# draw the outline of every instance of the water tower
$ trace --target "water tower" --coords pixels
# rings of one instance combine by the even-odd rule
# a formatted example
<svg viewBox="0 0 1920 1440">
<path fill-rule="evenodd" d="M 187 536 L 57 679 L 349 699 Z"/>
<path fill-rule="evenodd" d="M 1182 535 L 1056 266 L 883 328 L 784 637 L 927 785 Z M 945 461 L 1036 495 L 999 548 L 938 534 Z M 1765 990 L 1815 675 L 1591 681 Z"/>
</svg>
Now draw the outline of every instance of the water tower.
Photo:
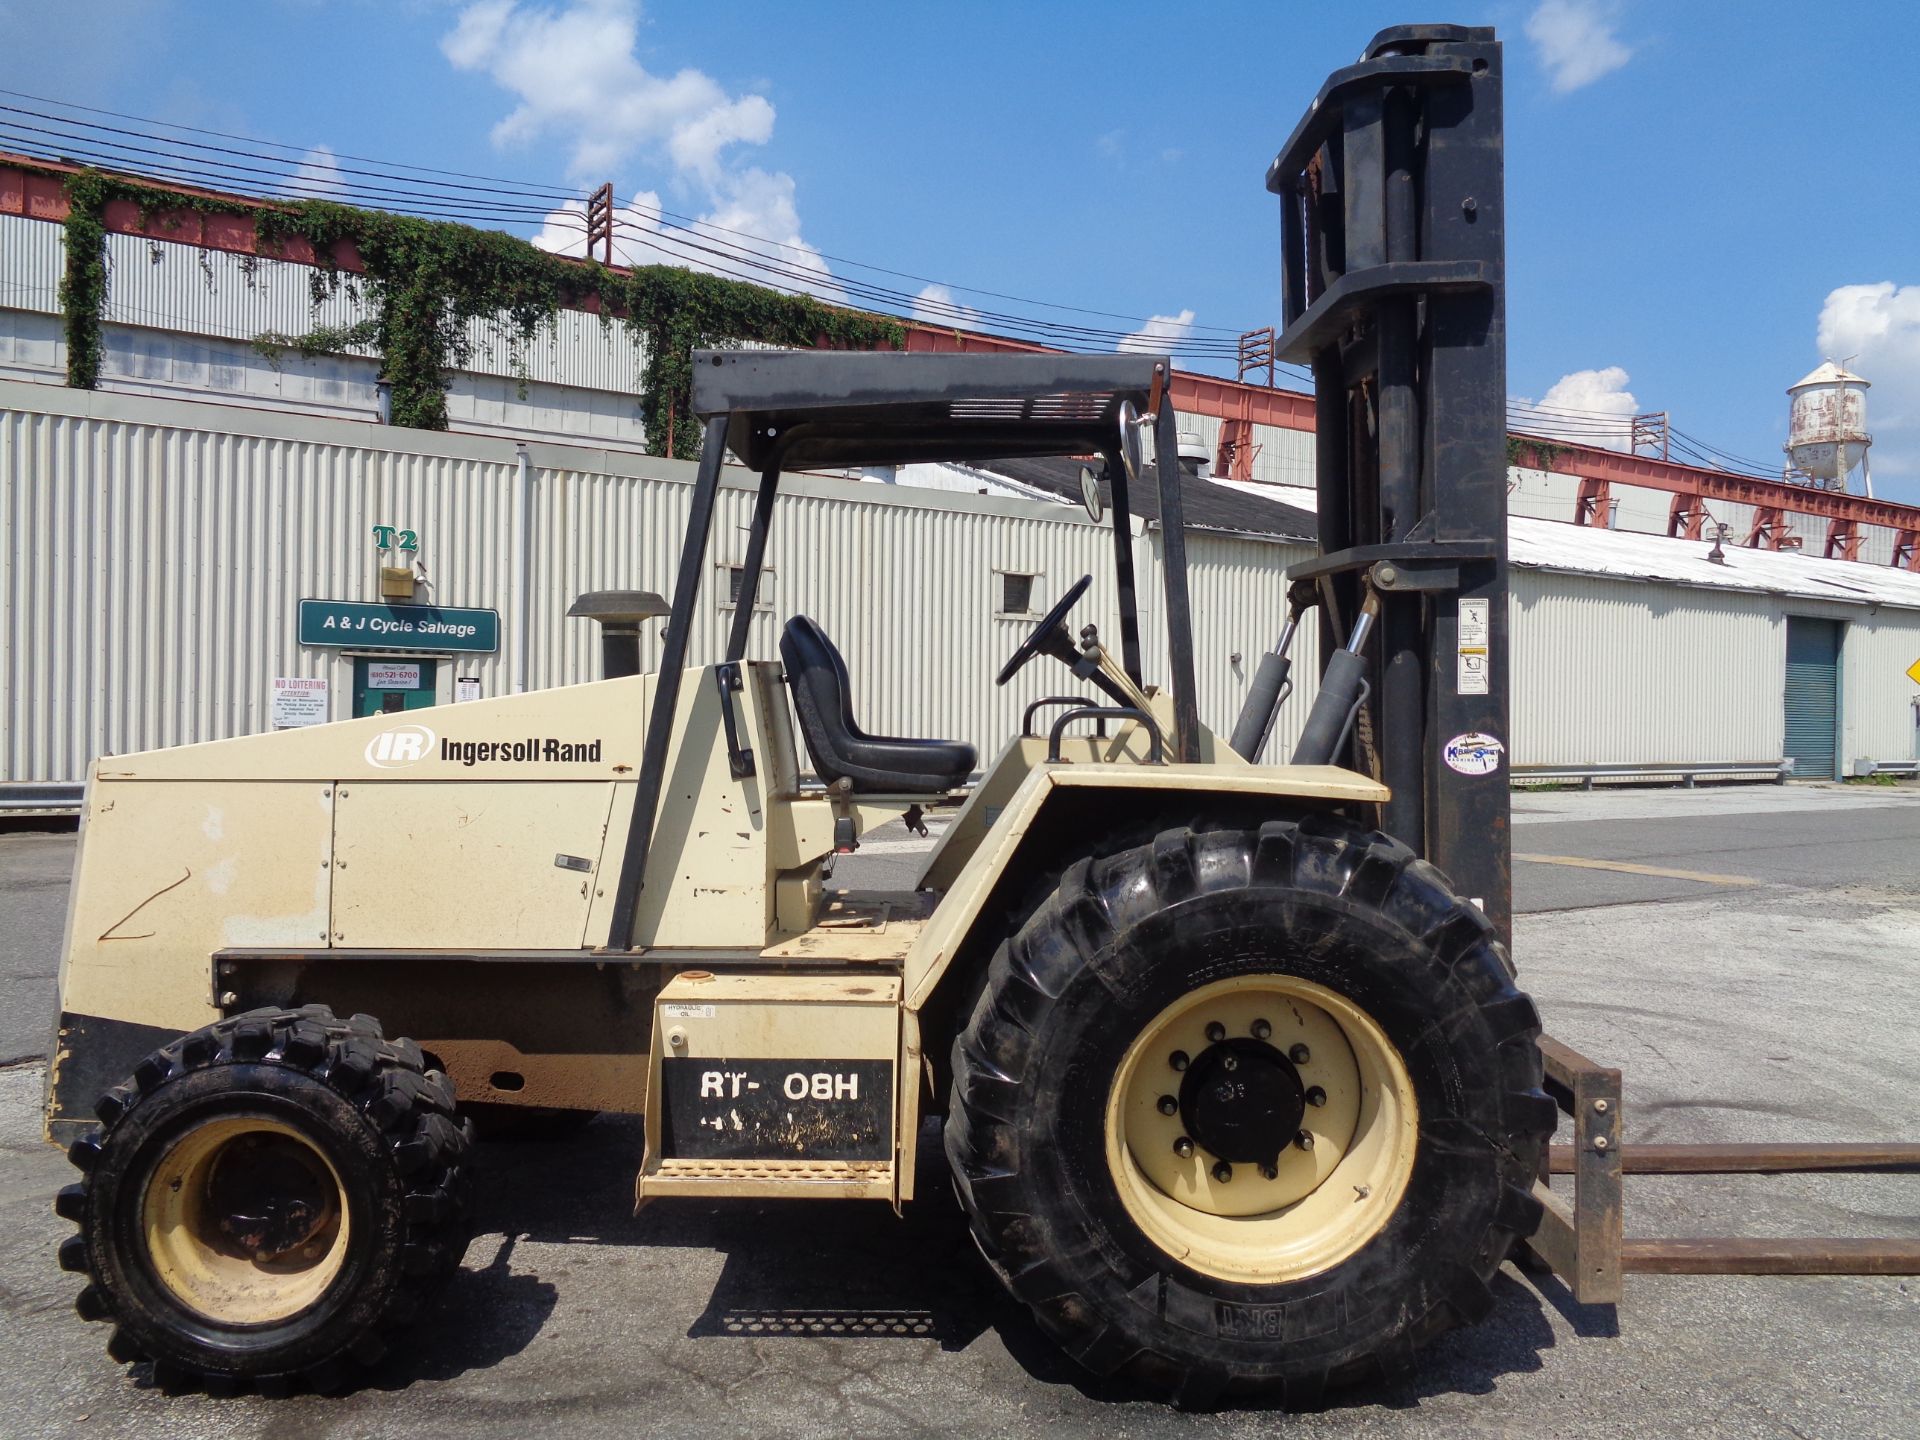
<svg viewBox="0 0 1920 1440">
<path fill-rule="evenodd" d="M 1821 488 L 1847 490 L 1847 478 L 1857 465 L 1862 472 L 1864 494 L 1872 496 L 1868 453 L 1871 442 L 1865 419 L 1867 381 L 1828 360 L 1787 390 L 1791 404 L 1789 436 L 1784 447 L 1793 469 Z"/>
</svg>

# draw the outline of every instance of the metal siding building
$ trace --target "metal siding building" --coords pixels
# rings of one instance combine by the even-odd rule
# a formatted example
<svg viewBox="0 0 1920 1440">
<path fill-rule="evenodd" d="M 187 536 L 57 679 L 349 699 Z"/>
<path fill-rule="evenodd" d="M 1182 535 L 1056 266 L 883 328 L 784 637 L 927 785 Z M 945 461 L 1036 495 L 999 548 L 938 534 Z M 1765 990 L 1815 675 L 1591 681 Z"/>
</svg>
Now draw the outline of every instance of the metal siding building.
<svg viewBox="0 0 1920 1440">
<path fill-rule="evenodd" d="M 534 689 L 594 678 L 598 633 L 563 613 L 582 590 L 636 586 L 670 589 L 694 466 L 628 453 L 528 444 L 525 480 L 511 441 L 400 430 L 238 408 L 0 382 L 0 602 L 5 604 L 0 710 L 8 716 L 2 777 L 14 781 L 76 781 L 91 757 L 266 730 L 275 676 L 327 677 L 333 717 L 346 715 L 349 653 L 294 643 L 300 598 L 370 598 L 379 562 L 370 537 L 376 523 L 417 528 L 434 603 L 501 610 L 502 650 L 442 667 L 440 699 L 450 699 L 453 670 L 497 695 L 523 681 Z M 849 656 L 860 720 L 876 731 L 966 737 L 990 753 L 1016 728 L 1022 707 L 1064 680 L 1034 666 L 1003 691 L 985 682 L 1055 595 L 1084 573 L 1096 577 L 1083 614 L 1109 614 L 1114 599 L 1111 536 L 1070 506 L 794 476 L 777 510 L 752 654 L 774 657 L 779 623 L 801 610 L 818 618 Z M 1207 673 L 1202 691 L 1209 721 L 1229 724 L 1244 681 L 1224 661 L 1230 647 L 1251 659 L 1278 622 L 1281 567 L 1305 552 L 1261 540 L 1194 535 L 1193 570 Z M 695 661 L 718 655 L 731 565 L 740 561 L 754 477 L 729 473 L 692 644 Z M 1034 576 L 1032 608 L 1016 615 L 999 611 L 1001 574 Z M 1158 601 L 1143 595 L 1148 654 L 1163 652 Z M 658 627 L 649 627 L 642 659 L 652 661 Z M 1140 538 L 1137 563 L 1149 564 L 1152 539 Z"/>
<path fill-rule="evenodd" d="M 599 650 L 592 625 L 563 618 L 571 599 L 590 588 L 671 588 L 693 467 L 625 451 L 406 430 L 250 408 L 0 381 L 0 712 L 8 716 L 0 780 L 74 782 L 94 756 L 265 730 L 275 676 L 327 677 L 333 717 L 351 713 L 347 652 L 297 645 L 294 619 L 300 598 L 371 599 L 377 574 L 374 524 L 417 528 L 432 601 L 501 611 L 501 651 L 440 666 L 436 690 L 448 701 L 454 675 L 476 678 L 487 695 L 591 679 Z M 1920 577 L 1809 557 L 1735 551 L 1726 567 L 1705 564 L 1698 544 L 1514 519 L 1512 762 L 1517 766 L 1777 764 L 1783 751 L 1784 631 L 1789 614 L 1844 620 L 1838 699 L 1840 763 L 1911 761 L 1917 752 L 1907 665 L 1920 656 Z M 777 510 L 752 654 L 774 656 L 778 624 L 795 611 L 814 614 L 848 653 L 860 719 L 873 730 L 968 739 L 990 754 L 1013 730 L 1027 701 L 1069 687 L 1064 676 L 1035 665 L 1004 691 L 986 682 L 1043 608 L 1082 573 L 1096 578 L 1080 617 L 1107 622 L 1113 606 L 1112 538 L 1074 506 L 796 475 Z M 1308 550 L 1264 536 L 1191 530 L 1188 543 L 1201 715 L 1216 730 L 1229 728 L 1252 670 L 1282 624 L 1285 568 Z M 734 471 L 724 492 L 692 647 L 696 661 L 718 653 L 731 564 L 741 559 L 753 477 Z M 1160 675 L 1165 651 L 1157 531 L 1135 537 L 1147 676 Z M 1304 716 L 1316 667 L 1310 625 L 1295 656 L 1302 684 L 1283 712 L 1266 758 L 1285 756 Z M 1033 577 L 1027 612 L 1000 611 L 1005 573 Z"/>
</svg>

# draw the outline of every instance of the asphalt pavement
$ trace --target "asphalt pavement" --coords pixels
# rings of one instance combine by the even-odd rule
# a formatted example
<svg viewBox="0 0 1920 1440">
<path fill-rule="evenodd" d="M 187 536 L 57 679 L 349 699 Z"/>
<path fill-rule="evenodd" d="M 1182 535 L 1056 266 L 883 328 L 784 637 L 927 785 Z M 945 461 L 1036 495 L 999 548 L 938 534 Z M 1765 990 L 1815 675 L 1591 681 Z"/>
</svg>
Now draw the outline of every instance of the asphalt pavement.
<svg viewBox="0 0 1920 1440">
<path fill-rule="evenodd" d="M 917 1201 L 898 1219 L 882 1204 L 659 1202 L 632 1214 L 638 1123 L 605 1117 L 565 1142 L 483 1146 L 479 1235 L 450 1291 L 407 1348 L 345 1397 L 227 1398 L 165 1393 L 106 1359 L 103 1327 L 78 1321 L 52 1251 L 67 1227 L 48 1208 L 69 1167 L 37 1138 L 42 1064 L 0 1066 L 0 1380 L 6 1436 L 634 1436 L 1028 1435 L 1117 1437 L 1394 1435 L 1910 1437 L 1920 1433 L 1920 1278 L 1630 1277 L 1620 1307 L 1580 1307 L 1557 1283 L 1507 1267 L 1491 1320 L 1440 1339 L 1401 1383 L 1338 1396 L 1327 1411 L 1291 1417 L 1253 1408 L 1191 1415 L 1087 1379 L 1052 1350 L 974 1256 L 929 1133 Z M 1800 787 L 1522 794 L 1515 807 L 1516 959 L 1554 1035 L 1625 1073 L 1627 1140 L 1920 1140 L 1905 1099 L 1920 1083 L 1920 794 L 1910 788 Z M 1920 1175 L 1629 1178 L 1629 1234 L 1920 1235 Z M 71 836 L 0 835 L 0 1055 L 35 1054 L 44 1046 Z M 920 844 L 895 830 L 843 864 L 839 882 L 865 886 L 910 877 Z"/>
</svg>

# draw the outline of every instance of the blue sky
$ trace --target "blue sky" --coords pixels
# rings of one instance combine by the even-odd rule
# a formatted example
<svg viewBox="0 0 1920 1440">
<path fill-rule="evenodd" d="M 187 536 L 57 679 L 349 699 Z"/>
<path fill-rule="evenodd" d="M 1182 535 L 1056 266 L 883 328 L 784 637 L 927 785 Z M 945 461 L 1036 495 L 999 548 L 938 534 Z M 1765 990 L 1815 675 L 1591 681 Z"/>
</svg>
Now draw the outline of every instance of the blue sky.
<svg viewBox="0 0 1920 1440">
<path fill-rule="evenodd" d="M 0 0 L 0 87 L 297 145 L 553 185 L 599 183 L 750 233 L 951 283 L 954 304 L 988 305 L 965 285 L 1138 317 L 1239 330 L 1273 322 L 1278 308 L 1277 211 L 1261 173 L 1327 70 L 1351 60 L 1376 28 L 1417 17 L 1495 24 L 1507 44 L 1510 383 L 1513 395 L 1587 411 L 1670 410 L 1681 429 L 1767 468 L 1777 466 L 1787 410 L 1784 388 L 1831 353 L 1868 377 L 1877 491 L 1920 503 L 1920 195 L 1902 151 L 1914 120 L 1906 6 L 1570 0 L 1458 5 L 1446 16 L 1375 4 L 727 4 L 717 0 L 389 0 L 92 0 L 88 5 Z M 845 267 L 793 250 L 831 287 Z"/>
</svg>

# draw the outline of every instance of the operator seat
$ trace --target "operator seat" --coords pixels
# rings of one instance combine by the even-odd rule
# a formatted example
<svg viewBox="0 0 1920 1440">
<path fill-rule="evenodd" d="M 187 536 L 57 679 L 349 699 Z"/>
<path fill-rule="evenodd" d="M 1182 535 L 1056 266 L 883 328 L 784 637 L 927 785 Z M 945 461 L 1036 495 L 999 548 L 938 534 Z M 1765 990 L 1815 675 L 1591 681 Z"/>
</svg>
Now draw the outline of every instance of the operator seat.
<svg viewBox="0 0 1920 1440">
<path fill-rule="evenodd" d="M 877 736 L 866 734 L 853 718 L 849 677 L 843 657 L 820 626 L 808 616 L 796 615 L 784 626 L 779 647 L 787 682 L 792 688 L 799 725 L 817 773 L 828 783 L 846 778 L 855 793 L 938 794 L 962 784 L 977 763 L 976 747 L 962 742 Z"/>
</svg>

